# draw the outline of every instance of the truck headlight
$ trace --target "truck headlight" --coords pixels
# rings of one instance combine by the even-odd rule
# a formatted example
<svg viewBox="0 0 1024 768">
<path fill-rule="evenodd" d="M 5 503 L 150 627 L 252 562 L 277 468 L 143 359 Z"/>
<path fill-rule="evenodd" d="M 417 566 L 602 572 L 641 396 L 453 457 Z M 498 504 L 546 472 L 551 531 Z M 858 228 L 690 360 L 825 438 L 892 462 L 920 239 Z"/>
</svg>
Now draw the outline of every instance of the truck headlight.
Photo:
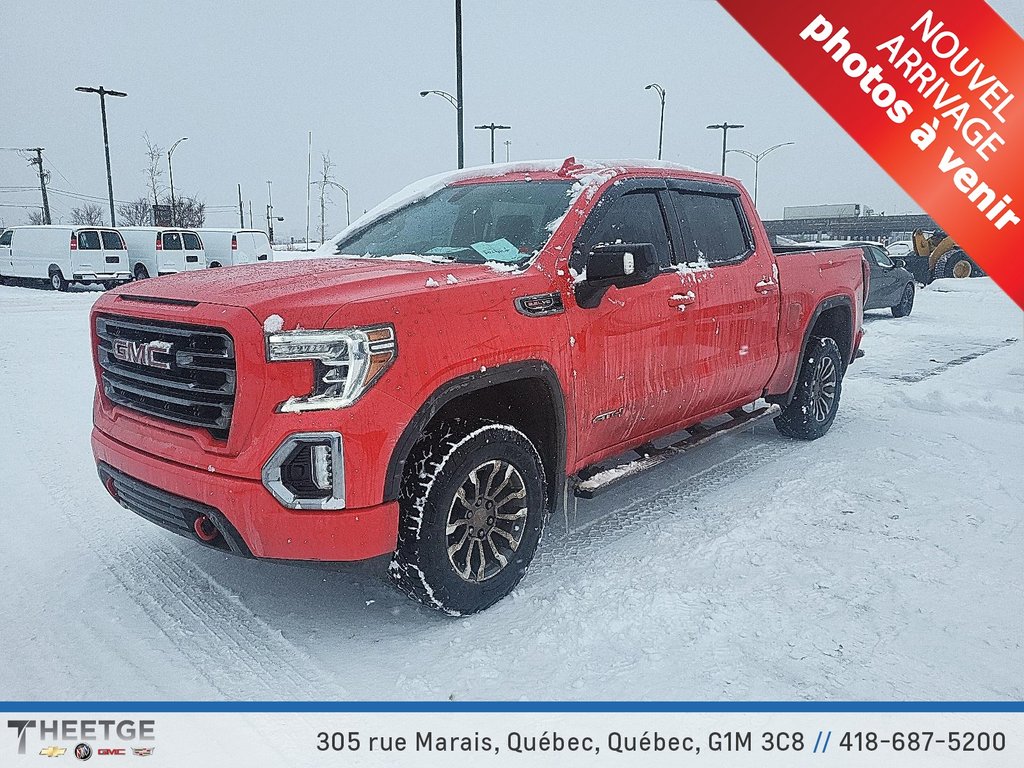
<svg viewBox="0 0 1024 768">
<path fill-rule="evenodd" d="M 337 330 L 302 330 L 273 332 L 266 336 L 267 356 L 269 362 L 314 361 L 314 380 L 310 395 L 291 397 L 278 408 L 282 413 L 345 408 L 356 402 L 385 371 L 398 355 L 394 327 L 390 325 L 372 327 Z"/>
</svg>

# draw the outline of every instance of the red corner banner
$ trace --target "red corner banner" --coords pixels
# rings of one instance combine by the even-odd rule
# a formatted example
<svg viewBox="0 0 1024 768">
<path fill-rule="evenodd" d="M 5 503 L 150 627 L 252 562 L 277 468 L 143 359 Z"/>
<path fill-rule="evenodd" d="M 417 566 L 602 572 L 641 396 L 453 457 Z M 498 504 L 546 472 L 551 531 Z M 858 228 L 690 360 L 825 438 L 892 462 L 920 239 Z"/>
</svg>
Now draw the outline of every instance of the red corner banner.
<svg viewBox="0 0 1024 768">
<path fill-rule="evenodd" d="M 1024 306 L 1024 42 L 984 0 L 861 0 L 851 3 L 822 0 L 718 0 L 722 5 L 808 92 L 970 255 L 1020 306 Z"/>
</svg>

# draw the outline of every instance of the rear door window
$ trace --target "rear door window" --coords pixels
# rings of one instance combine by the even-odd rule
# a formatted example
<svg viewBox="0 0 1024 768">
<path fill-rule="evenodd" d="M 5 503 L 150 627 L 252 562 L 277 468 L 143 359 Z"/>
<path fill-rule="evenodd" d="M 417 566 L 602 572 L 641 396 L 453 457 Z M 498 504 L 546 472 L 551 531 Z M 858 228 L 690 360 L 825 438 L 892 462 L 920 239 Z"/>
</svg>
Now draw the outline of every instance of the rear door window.
<svg viewBox="0 0 1024 768">
<path fill-rule="evenodd" d="M 169 232 L 162 235 L 162 246 L 164 250 L 182 250 L 182 241 L 180 233 L 174 232 Z"/>
<path fill-rule="evenodd" d="M 125 250 L 125 245 L 119 233 L 112 231 L 104 231 L 101 233 L 103 246 L 104 250 Z"/>
<path fill-rule="evenodd" d="M 11 229 L 0 234 L 0 246 L 4 246 L 9 247 L 11 244 L 13 233 Z"/>
<path fill-rule="evenodd" d="M 591 240 L 590 247 L 600 244 L 632 243 L 652 243 L 657 251 L 659 265 L 663 268 L 671 266 L 672 258 L 665 221 L 657 194 L 653 192 L 637 192 L 626 194 L 611 202 L 604 210 L 594 236 Z"/>
<path fill-rule="evenodd" d="M 92 230 L 81 230 L 77 233 L 78 245 L 78 250 L 99 250 L 101 249 L 99 232 Z"/>
<path fill-rule="evenodd" d="M 725 264 L 741 262 L 753 249 L 748 229 L 738 207 L 738 197 L 689 192 L 673 192 L 672 197 L 676 214 L 678 218 L 687 262 L 705 262 L 711 264 Z"/>
<path fill-rule="evenodd" d="M 202 250 L 203 248 L 202 242 L 197 234 L 190 232 L 183 232 L 181 235 L 184 245 L 184 250 Z"/>
</svg>

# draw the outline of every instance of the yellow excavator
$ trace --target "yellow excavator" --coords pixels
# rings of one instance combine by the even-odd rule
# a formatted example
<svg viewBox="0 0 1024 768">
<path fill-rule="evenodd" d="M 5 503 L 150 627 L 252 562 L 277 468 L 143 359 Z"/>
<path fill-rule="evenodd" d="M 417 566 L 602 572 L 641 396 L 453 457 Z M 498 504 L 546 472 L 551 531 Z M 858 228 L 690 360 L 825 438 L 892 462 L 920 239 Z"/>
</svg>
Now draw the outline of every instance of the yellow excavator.
<svg viewBox="0 0 1024 768">
<path fill-rule="evenodd" d="M 965 278 L 983 276 L 984 272 L 956 242 L 941 229 L 929 234 L 922 230 L 916 230 L 913 234 L 914 252 L 917 258 L 907 260 L 907 268 L 911 270 L 918 282 L 927 284 L 938 278 Z"/>
</svg>

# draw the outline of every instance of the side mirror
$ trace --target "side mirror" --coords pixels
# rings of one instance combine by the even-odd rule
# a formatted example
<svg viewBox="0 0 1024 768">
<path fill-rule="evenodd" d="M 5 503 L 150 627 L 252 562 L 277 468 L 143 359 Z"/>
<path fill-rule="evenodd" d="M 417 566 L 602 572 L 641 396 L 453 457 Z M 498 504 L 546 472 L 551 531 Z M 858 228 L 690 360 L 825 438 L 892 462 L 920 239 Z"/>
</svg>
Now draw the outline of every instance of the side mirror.
<svg viewBox="0 0 1024 768">
<path fill-rule="evenodd" d="M 896 267 L 902 268 L 906 268 L 906 263 L 905 259 L 901 258 L 891 258 Z"/>
<path fill-rule="evenodd" d="M 578 305 L 585 308 L 592 308 L 597 306 L 607 289 L 611 287 L 624 288 L 647 284 L 657 275 L 659 268 L 656 251 L 652 243 L 635 243 L 627 244 L 618 243 L 595 246 L 587 256 L 585 279 L 578 283 L 575 290 Z"/>
</svg>

